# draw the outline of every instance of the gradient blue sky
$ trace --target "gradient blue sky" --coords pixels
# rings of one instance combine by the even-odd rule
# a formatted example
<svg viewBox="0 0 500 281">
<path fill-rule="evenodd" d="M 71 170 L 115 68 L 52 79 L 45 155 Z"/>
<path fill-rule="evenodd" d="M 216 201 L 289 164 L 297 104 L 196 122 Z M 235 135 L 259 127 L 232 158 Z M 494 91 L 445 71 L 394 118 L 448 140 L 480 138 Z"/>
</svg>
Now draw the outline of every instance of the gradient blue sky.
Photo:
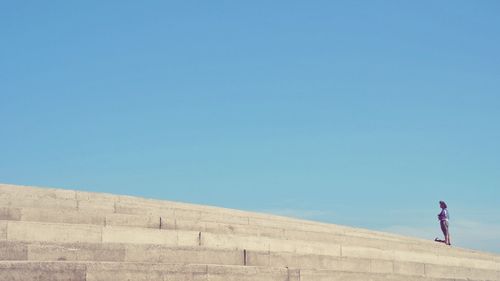
<svg viewBox="0 0 500 281">
<path fill-rule="evenodd" d="M 457 246 L 500 252 L 500 3 L 494 1 L 1 1 L 0 6 L 0 182 L 18 184 L 57 187 L 135 195 L 288 215 L 433 239 L 441 233 L 436 218 L 439 200 L 446 200 L 450 206 L 452 235 Z"/>
</svg>

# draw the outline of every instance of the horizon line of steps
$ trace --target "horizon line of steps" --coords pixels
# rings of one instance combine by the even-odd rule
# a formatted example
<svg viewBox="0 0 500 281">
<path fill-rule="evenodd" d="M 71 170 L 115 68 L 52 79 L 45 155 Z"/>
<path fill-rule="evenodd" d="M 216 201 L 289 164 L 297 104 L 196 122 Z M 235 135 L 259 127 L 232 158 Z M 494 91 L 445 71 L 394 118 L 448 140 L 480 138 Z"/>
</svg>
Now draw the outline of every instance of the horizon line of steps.
<svg viewBox="0 0 500 281">
<path fill-rule="evenodd" d="M 167 218 L 198 221 L 224 223 L 236 225 L 250 225 L 258 227 L 268 227 L 272 228 L 278 226 L 290 229 L 320 232 L 333 232 L 362 237 L 371 237 L 376 236 L 386 240 L 419 241 L 429 242 L 422 239 L 405 237 L 401 235 L 332 224 L 267 214 L 218 207 L 168 201 L 129 196 L 79 191 L 21 186 L 0 184 L 0 206 L 9 207 L 31 207 L 46 208 L 58 210 L 73 210 L 95 212 L 102 214 L 112 214 L 147 215 Z"/>
<path fill-rule="evenodd" d="M 157 210 L 156 214 L 151 214 L 147 212 L 151 207 L 137 206 L 137 201 L 155 202 L 155 206 L 164 201 L 101 193 L 55 189 L 48 189 L 0 184 L 0 203 L 6 201 L 11 208 L 0 208 L 0 219 L 53 222 L 84 223 L 102 225 L 131 226 L 166 229 L 196 230 L 194 231 L 260 236 L 287 239 L 327 241 L 334 243 L 358 243 L 364 246 L 379 248 L 389 246 L 398 249 L 404 248 L 419 251 L 429 251 L 438 254 L 446 254 L 450 251 L 461 254 L 467 253 L 469 257 L 480 256 L 497 257 L 495 255 L 468 249 L 453 248 L 430 241 L 393 234 L 342 226 L 283 217 L 215 207 L 208 207 L 185 203 L 167 202 L 167 204 L 179 205 L 185 208 L 194 206 L 203 209 L 216 210 L 215 214 L 207 212 L 204 217 L 202 211 L 196 211 L 194 216 L 191 210 L 180 209 L 183 212 L 170 208 Z M 45 202 L 37 198 L 56 200 L 72 200 L 76 198 L 95 202 L 82 209 L 57 209 L 23 208 L 21 207 L 32 207 L 31 203 Z M 132 202 L 133 206 L 125 205 L 129 212 L 117 213 L 115 208 L 112 212 L 105 212 L 100 208 L 93 209 L 93 207 L 102 203 L 103 197 L 108 207 L 112 203 L 116 209 L 117 199 L 124 199 L 123 205 Z M 247 214 L 250 217 L 239 218 L 232 215 L 232 211 Z M 247 224 L 244 220 L 250 220 L 254 214 L 261 219 Z M 19 199 L 25 204 L 19 204 Z M 31 199 L 26 203 L 25 198 Z M 73 201 L 74 206 L 79 205 Z"/>
<path fill-rule="evenodd" d="M 118 225 L 126 225 L 131 221 L 119 222 L 120 216 L 116 215 L 116 219 L 104 214 L 116 214 L 130 215 L 129 219 L 134 220 L 133 214 L 141 216 L 147 214 L 146 222 L 143 217 L 136 217 L 135 224 L 142 227 L 148 224 L 153 228 L 159 222 L 159 228 L 172 229 L 180 229 L 216 232 L 274 237 L 281 237 L 287 239 L 300 239 L 306 235 L 306 240 L 313 239 L 336 242 L 346 237 L 350 240 L 364 240 L 364 246 L 375 246 L 369 242 L 374 239 L 401 242 L 411 246 L 415 250 L 443 251 L 447 251 L 448 246 L 437 244 L 431 241 L 389 233 L 298 219 L 209 206 L 205 206 L 129 196 L 118 195 L 80 191 L 10 185 L 0 184 L 0 202 L 8 202 L 7 206 L 32 207 L 42 203 L 41 207 L 52 209 L 53 205 L 61 200 L 65 202 L 63 210 L 56 208 L 57 212 L 95 212 L 92 217 L 98 216 L 97 220 L 103 220 L 103 224 Z M 486 254 L 467 249 L 460 249 L 475 255 L 475 253 Z M 39 218 L 31 221 L 45 221 L 39 215 Z M 234 213 L 243 214 L 243 217 L 234 215 Z M 85 214 L 76 220 L 81 219 L 89 214 Z M 22 200 L 20 205 L 19 198 L 28 200 Z M 200 209 L 194 211 L 189 208 Z M 152 206 L 146 205 L 153 202 Z M 50 218 L 45 220 L 50 223 Z"/>
<path fill-rule="evenodd" d="M 452 248 L 443 245 L 432 243 L 428 245 L 409 244 L 401 241 L 390 241 L 332 233 L 321 233 L 273 228 L 249 226 L 236 226 L 223 223 L 202 223 L 195 221 L 187 221 L 179 220 L 173 224 L 167 223 L 161 224 L 161 219 L 157 218 L 157 222 L 153 222 L 149 216 L 118 214 L 111 214 L 103 215 L 95 213 L 88 214 L 77 211 L 60 211 L 31 208 L 0 208 L 0 224 L 20 222 L 43 223 L 38 226 L 42 228 L 49 224 L 56 223 L 82 225 L 99 226 L 104 228 L 93 231 L 107 234 L 117 229 L 124 233 L 131 233 L 129 241 L 134 242 L 133 237 L 139 236 L 150 237 L 153 230 L 186 231 L 192 235 L 198 233 L 198 239 L 205 238 L 205 234 L 226 234 L 230 237 L 262 237 L 264 242 L 268 238 L 274 240 L 318 242 L 343 246 L 355 246 L 358 252 L 366 251 L 372 256 L 377 255 L 381 258 L 393 259 L 397 252 L 401 255 L 407 252 L 433 254 L 443 257 L 451 256 L 471 259 L 488 260 L 493 259 L 500 262 L 499 256 L 473 251 L 463 251 L 462 249 Z M 352 248 L 344 247 L 344 252 L 348 252 Z M 140 229 L 145 229 L 145 232 L 140 232 Z M 391 249 L 388 251 L 381 251 L 385 249 Z"/>
<path fill-rule="evenodd" d="M 407 241 L 382 239 L 379 237 L 368 238 L 364 236 L 354 236 L 343 233 L 327 232 L 320 232 L 300 230 L 290 230 L 285 228 L 264 226 L 242 225 L 191 220 L 173 219 L 168 219 L 158 216 L 119 214 L 115 213 L 111 214 L 103 214 L 95 212 L 88 212 L 77 210 L 51 210 L 35 208 L 0 208 L 0 220 L 11 221 L 39 222 L 73 224 L 105 226 L 116 226 L 151 229 L 182 230 L 249 236 L 265 237 L 289 240 L 319 241 L 343 244 L 355 244 L 377 248 L 390 246 L 395 249 L 409 249 L 418 251 L 426 250 L 445 251 L 451 249 L 447 246 L 433 243 L 428 243 L 431 245 L 422 245 L 414 241 L 409 242 Z M 478 256 L 477 252 L 471 251 L 470 256 Z"/>
<path fill-rule="evenodd" d="M 115 243 L 130 244 L 159 245 L 174 247 L 200 247 L 229 250 L 240 250 L 251 260 L 258 260 L 261 265 L 269 265 L 271 256 L 289 261 L 302 257 L 307 256 L 315 260 L 321 256 L 320 260 L 337 262 L 344 259 L 358 259 L 367 261 L 363 265 L 376 263 L 387 272 L 394 271 L 394 264 L 413 264 L 417 267 L 422 268 L 433 265 L 451 267 L 461 267 L 480 270 L 487 272 L 500 270 L 500 263 L 494 260 L 451 256 L 443 256 L 422 252 L 387 250 L 383 250 L 353 245 L 345 245 L 315 242 L 256 238 L 249 236 L 243 236 L 207 233 L 192 231 L 158 230 L 124 227 L 111 227 L 84 225 L 80 225 L 7 221 L 0 221 L 0 239 L 10 242 L 78 243 L 111 244 Z M 292 262 L 283 264 L 291 267 Z M 322 268 L 320 263 L 317 268 Z"/>
<path fill-rule="evenodd" d="M 452 276 L 456 280 L 500 280 L 500 264 L 498 256 L 474 251 L 450 248 L 410 238 L 406 239 L 380 239 L 380 237 L 399 237 L 390 235 L 386 236 L 370 235 L 371 231 L 362 231 L 360 236 L 355 236 L 357 229 L 345 227 L 340 227 L 350 231 L 340 231 L 338 226 L 324 227 L 322 223 L 306 222 L 305 229 L 317 225 L 322 236 L 311 237 L 312 232 L 304 231 L 298 236 L 279 237 L 256 236 L 255 229 L 272 229 L 265 225 L 284 222 L 278 229 L 292 233 L 287 227 L 295 228 L 302 220 L 288 219 L 280 220 L 268 219 L 264 225 L 246 225 L 197 220 L 178 220 L 188 226 L 200 230 L 198 222 L 202 221 L 205 232 L 177 229 L 140 227 L 136 225 L 110 226 L 106 224 L 106 217 L 127 215 L 113 212 L 104 212 L 99 208 L 62 208 L 55 213 L 63 218 L 70 212 L 76 212 L 84 218 L 88 213 L 105 214 L 103 224 L 48 222 L 37 222 L 36 213 L 41 213 L 40 219 L 46 210 L 25 206 L 38 200 L 27 191 L 8 193 L 0 186 L 0 203 L 8 200 L 8 207 L 0 208 L 0 216 L 7 220 L 0 221 L 0 238 L 13 245 L 31 242 L 31 249 L 37 249 L 37 243 L 64 250 L 68 242 L 90 242 L 93 246 L 127 245 L 137 247 L 160 247 L 180 250 L 188 248 L 200 251 L 231 251 L 247 264 L 230 266 L 254 267 L 259 270 L 277 267 L 295 268 L 306 276 L 310 273 L 311 280 L 336 280 L 328 277 L 346 274 L 365 274 L 364 278 L 373 274 L 383 274 L 393 276 L 405 276 L 404 280 L 415 278 L 426 280 Z M 246 231 L 253 228 L 253 232 L 236 234 L 223 232 L 228 230 L 227 226 L 235 225 Z M 218 218 L 231 214 L 231 210 L 224 209 L 223 215 L 216 211 Z M 59 202 L 60 199 L 50 197 L 50 201 L 42 203 L 39 207 L 49 203 Z M 140 221 L 152 216 L 131 215 Z M 359 247 L 365 241 L 375 241 L 382 244 L 370 244 Z M 340 237 L 349 237 L 354 240 L 334 240 Z M 212 223 L 212 230 L 208 232 L 207 223 Z M 59 194 L 66 194 L 65 190 L 54 190 Z M 118 219 L 114 221 L 127 223 L 127 219 Z M 325 243 L 325 237 L 335 238 Z M 207 274 L 201 280 L 211 280 Z M 54 219 L 53 212 L 46 220 Z M 192 259 L 183 261 L 187 263 L 193 263 Z M 37 189 L 37 195 L 45 194 Z M 405 251 L 397 250 L 397 247 L 403 247 Z M 143 213 L 144 209 L 139 208 L 138 212 Z M 102 221 L 102 216 L 94 222 Z M 165 274 L 164 280 L 170 280 Z M 208 208 L 218 210 L 215 206 Z M 0 278 L 4 275 L 0 271 Z"/>
</svg>

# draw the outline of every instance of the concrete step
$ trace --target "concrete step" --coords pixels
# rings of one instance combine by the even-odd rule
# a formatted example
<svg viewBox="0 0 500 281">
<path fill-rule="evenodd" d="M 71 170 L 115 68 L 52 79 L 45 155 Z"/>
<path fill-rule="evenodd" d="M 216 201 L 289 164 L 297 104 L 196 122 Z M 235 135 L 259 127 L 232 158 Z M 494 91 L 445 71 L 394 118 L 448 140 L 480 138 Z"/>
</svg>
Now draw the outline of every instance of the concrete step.
<svg viewBox="0 0 500 281">
<path fill-rule="evenodd" d="M 0 208 L 0 220 L 5 220 L 35 222 L 44 222 L 104 226 L 121 226 L 137 228 L 196 231 L 195 232 L 261 237 L 289 240 L 312 241 L 316 242 L 320 241 L 344 246 L 344 253 L 355 253 L 360 251 L 356 249 L 375 248 L 369 251 L 363 250 L 363 254 L 376 255 L 382 257 L 395 256 L 397 251 L 403 252 L 410 251 L 416 253 L 423 252 L 427 254 L 475 259 L 485 259 L 489 260 L 497 258 L 497 256 L 453 248 L 432 242 L 423 244 L 416 241 L 397 241 L 382 239 L 378 237 L 367 237 L 353 236 L 342 233 L 334 233 L 293 230 L 282 228 L 246 225 L 234 225 L 223 223 L 209 222 L 163 218 L 145 215 L 111 214 L 77 210 L 62 210 L 31 208 Z"/>
<path fill-rule="evenodd" d="M 282 268 L 267 268 L 238 266 L 204 265 L 191 264 L 187 265 L 175 264 L 133 263 L 119 263 L 103 262 L 99 263 L 79 262 L 0 262 L 0 281 L 107 281 L 111 280 L 122 281 L 158 281 L 236 281 L 248 281 L 252 280 L 267 281 L 299 281 L 299 274 L 297 270 Z"/>
<path fill-rule="evenodd" d="M 318 252 L 340 255 L 340 245 L 293 240 L 287 240 L 261 237 L 206 233 L 194 231 L 155 229 L 107 226 L 66 224 L 60 223 L 46 223 L 15 221 L 0 221 L 0 240 L 14 241 L 76 243 L 121 243 L 144 244 L 158 244 L 172 246 L 200 246 L 215 247 L 223 249 L 247 249 L 267 251 L 272 250 L 285 250 L 297 252 L 311 253 Z"/>
<path fill-rule="evenodd" d="M 150 263 L 207 264 L 230 265 L 245 265 L 245 259 L 246 251 L 240 250 L 228 250 L 204 247 L 200 246 L 192 247 L 172 246 L 145 244 L 101 243 L 60 243 L 5 241 L 0 241 L 0 261 L 67 261 L 106 262 L 135 262 Z"/>
<path fill-rule="evenodd" d="M 499 271 L 488 269 L 483 269 L 471 264 L 460 266 L 438 266 L 433 264 L 396 261 L 388 261 L 376 259 L 325 256 L 321 255 L 308 255 L 292 253 L 287 253 L 238 250 L 225 250 L 202 247 L 168 247 L 160 245 L 141 245 L 94 243 L 40 243 L 18 242 L 0 242 L 0 261 L 43 261 L 90 262 L 119 262 L 181 264 L 198 264 L 251 266 L 273 268 L 288 268 L 324 270 L 363 273 L 392 274 L 431 277 L 441 277 L 439 272 L 453 273 L 456 278 L 469 278 L 481 276 L 486 279 L 496 275 Z"/>
<path fill-rule="evenodd" d="M 404 251 L 389 249 L 382 249 L 326 243 L 322 242 L 294 240 L 288 240 L 260 237 L 207 233 L 188 231 L 151 229 L 124 227 L 112 227 L 88 225 L 82 225 L 5 221 L 0 221 L 0 225 L 4 224 L 3 230 L 0 234 L 0 240 L 16 242 L 69 243 L 113 244 L 111 243 L 154 245 L 159 245 L 171 247 L 203 247 L 222 250 L 245 250 L 249 252 L 263 252 L 255 257 L 269 259 L 273 253 L 291 253 L 295 255 L 306 255 L 327 256 L 341 258 L 378 260 L 383 261 L 397 261 L 450 266 L 472 266 L 483 269 L 492 270 L 500 270 L 500 262 L 489 259 L 481 259 L 469 257 L 445 256 L 426 252 Z"/>
<path fill-rule="evenodd" d="M 135 215 L 103 212 L 98 209 L 87 209 L 83 210 L 71 209 L 34 208 L 30 207 L 22 208 L 11 207 L 9 208 L 0 208 L 0 217 L 11 220 L 42 221 L 72 223 L 139 226 L 141 227 L 175 229 L 186 229 L 202 231 L 210 231 L 243 234 L 248 234 L 289 239 L 300 239 L 304 237 L 324 241 L 336 242 L 340 239 L 344 239 L 356 241 L 365 241 L 365 245 L 371 243 L 373 239 L 380 240 L 400 242 L 406 246 L 411 245 L 415 249 L 424 249 L 430 251 L 447 251 L 446 246 L 429 241 L 424 241 L 417 239 L 401 239 L 385 235 L 364 233 L 359 231 L 340 229 L 336 226 L 329 229 L 316 229 L 307 225 L 298 225 L 280 222 L 273 224 L 269 222 L 258 224 L 248 224 L 228 223 L 209 214 L 199 215 L 195 221 L 190 215 L 186 220 L 183 215 L 175 213 L 163 216 L 150 214 Z M 175 217 L 180 215 L 181 218 Z"/>
<path fill-rule="evenodd" d="M 267 226 L 262 226 L 233 224 L 196 220 L 189 220 L 149 215 L 136 215 L 112 213 L 108 214 L 95 211 L 69 210 L 65 210 L 34 208 L 11 208 L 0 208 L 0 220 L 44 222 L 83 224 L 114 226 L 124 226 L 139 227 L 159 229 L 172 229 L 189 230 L 207 232 L 222 233 L 270 237 L 286 239 L 311 240 L 315 240 L 337 242 L 348 237 L 359 240 L 367 240 L 367 237 L 352 235 L 347 235 L 343 232 L 320 232 L 297 230 Z M 376 239 L 387 241 L 394 241 L 407 243 L 412 242 L 416 245 L 415 241 L 389 239 L 376 236 Z"/>
<path fill-rule="evenodd" d="M 0 206 L 9 207 L 37 207 L 47 209 L 57 209 L 82 210 L 103 213 L 118 213 L 136 215 L 148 215 L 187 220 L 225 223 L 237 225 L 252 225 L 260 227 L 267 227 L 284 228 L 292 230 L 303 230 L 319 232 L 331 232 L 342 233 L 353 236 L 366 237 L 376 236 L 384 239 L 393 240 L 411 241 L 415 240 L 403 236 L 336 225 L 296 219 L 272 215 L 249 212 L 215 207 L 140 198 L 136 197 L 66 190 L 39 188 L 0 184 Z"/>
<path fill-rule="evenodd" d="M 489 281 L 500 280 L 498 275 L 484 275 L 471 272 L 466 275 L 471 277 L 457 277 L 456 273 L 441 272 L 431 269 L 426 276 L 411 276 L 395 274 L 383 274 L 348 272 L 324 270 L 300 270 L 300 281 L 346 281 L 344 280 L 353 281 L 364 281 L 368 280 L 373 281 L 459 281 L 463 280 L 472 281 Z"/>
<path fill-rule="evenodd" d="M 174 216 L 173 211 L 178 209 L 178 215 L 184 211 L 185 218 L 199 218 L 200 212 L 217 215 L 223 215 L 225 220 L 227 216 L 232 217 L 236 217 L 239 222 L 248 223 L 248 217 L 265 218 L 275 218 L 278 220 L 289 220 L 290 218 L 230 209 L 161 200 L 148 199 L 137 197 L 68 190 L 0 184 L 0 205 L 8 206 L 11 205 L 19 207 L 31 207 L 56 208 L 99 209 L 100 211 L 117 212 L 117 208 L 125 213 L 132 213 L 145 214 L 149 211 L 155 212 L 159 211 L 164 213 L 167 216 Z"/>
<path fill-rule="evenodd" d="M 0 185 L 0 241 L 0 257 L 14 261 L 0 261 L 0 280 L 66 280 L 80 280 L 83 275 L 86 280 L 260 280 L 396 280 L 500 280 L 500 256 L 444 246 L 433 242 L 379 232 L 229 209 L 114 195 L 62 190 Z"/>
<path fill-rule="evenodd" d="M 201 231 L 223 231 L 230 233 L 246 235 L 252 233 L 259 236 L 276 237 L 282 236 L 286 239 L 299 239 L 304 236 L 308 239 L 315 236 L 319 240 L 340 243 L 339 239 L 344 239 L 363 246 L 378 247 L 380 240 L 405 242 L 389 245 L 398 249 L 398 245 L 404 244 L 403 249 L 409 247 L 415 250 L 424 250 L 439 254 L 453 252 L 455 248 L 449 249 L 449 247 L 430 241 L 386 233 L 365 230 L 342 226 L 295 219 L 256 213 L 206 206 L 140 198 L 136 197 L 55 189 L 50 189 L 4 185 L 0 185 L 0 196 L 8 206 L 24 206 L 29 207 L 38 206 L 47 210 L 56 208 L 58 212 L 70 212 L 75 210 L 99 214 L 88 217 L 75 215 L 75 219 L 83 221 L 104 220 L 106 224 L 140 226 L 155 228 L 161 218 L 163 228 L 186 229 Z M 468 252 L 472 255 L 481 256 L 486 254 L 461 248 L 459 255 Z M 102 219 L 104 214 L 114 214 Z M 118 214 L 127 214 L 131 216 L 125 217 Z M 374 244 L 372 239 L 377 239 Z"/>
<path fill-rule="evenodd" d="M 240 266 L 206 265 L 191 264 L 187 265 L 181 264 L 131 263 L 119 263 L 103 262 L 99 263 L 77 262 L 0 262 L 0 281 L 95 281 L 107 281 L 112 280 L 121 281 L 132 280 L 136 281 L 147 280 L 192 281 L 248 281 L 252 280 L 267 281 L 335 281 L 339 280 L 360 281 L 387 281 L 421 281 L 498 280 L 498 276 L 475 275 L 469 278 L 446 274 L 431 270 L 427 276 L 413 276 L 383 273 L 364 273 L 343 271 L 321 270 L 307 270 L 280 268 Z"/>
</svg>

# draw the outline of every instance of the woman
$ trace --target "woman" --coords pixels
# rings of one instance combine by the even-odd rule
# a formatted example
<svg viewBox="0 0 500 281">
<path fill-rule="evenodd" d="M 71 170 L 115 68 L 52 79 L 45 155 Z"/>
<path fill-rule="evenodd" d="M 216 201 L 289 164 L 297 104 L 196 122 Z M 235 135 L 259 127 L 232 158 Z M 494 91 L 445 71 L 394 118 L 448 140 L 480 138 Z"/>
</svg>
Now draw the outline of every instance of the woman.
<svg viewBox="0 0 500 281">
<path fill-rule="evenodd" d="M 445 239 L 446 240 L 440 240 L 436 237 L 436 241 L 444 243 L 448 245 L 451 245 L 450 239 L 449 228 L 449 214 L 447 209 L 447 205 L 443 200 L 439 202 L 441 210 L 442 211 L 438 214 L 438 218 L 440 222 L 441 229 L 444 235 Z"/>
</svg>

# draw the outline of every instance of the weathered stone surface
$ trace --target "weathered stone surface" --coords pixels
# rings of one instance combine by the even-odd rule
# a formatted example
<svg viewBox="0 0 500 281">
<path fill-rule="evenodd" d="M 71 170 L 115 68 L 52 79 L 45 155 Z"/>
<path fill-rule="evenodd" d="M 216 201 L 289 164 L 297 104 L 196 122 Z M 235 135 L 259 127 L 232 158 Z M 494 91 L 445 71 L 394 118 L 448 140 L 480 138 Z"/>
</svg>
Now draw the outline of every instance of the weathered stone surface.
<svg viewBox="0 0 500 281">
<path fill-rule="evenodd" d="M 44 188 L 18 185 L 0 184 L 0 197 L 17 198 L 46 199 L 44 198 L 61 199 L 76 199 L 76 192 L 72 190 L 59 189 L 49 188 Z"/>
<path fill-rule="evenodd" d="M 394 273 L 394 262 L 392 261 L 381 260 L 375 259 L 371 259 L 371 272 L 376 273 L 385 273 L 389 274 L 390 273 Z"/>
<path fill-rule="evenodd" d="M 43 223 L 25 222 L 9 221 L 7 224 L 7 239 L 10 241 L 29 241 L 52 242 L 63 242 L 86 243 L 84 242 L 92 243 L 101 242 L 101 231 L 102 227 L 90 225 L 77 225 L 65 224 Z"/>
<path fill-rule="evenodd" d="M 162 280 L 206 281 L 223 280 L 289 281 L 320 280 L 402 280 L 419 281 L 500 280 L 500 255 L 450 247 L 429 241 L 392 234 L 256 213 L 206 206 L 98 193 L 0 185 L 0 280 Z"/>
<path fill-rule="evenodd" d="M 121 244 L 84 243 L 49 243 L 31 243 L 27 245 L 28 251 L 28 256 L 29 260 L 38 261 L 100 261 L 121 262 L 125 261 L 126 250 L 125 245 Z"/>
<path fill-rule="evenodd" d="M 39 262 L 0 262 L 0 281 L 86 281 L 86 268 L 84 264 L 65 263 L 51 262 L 47 263 Z"/>
<path fill-rule="evenodd" d="M 289 281 L 289 271 L 285 268 L 270 268 L 254 267 L 246 266 L 248 267 L 213 266 L 209 266 L 207 275 L 209 281 L 244 281 L 248 280 L 271 281 Z"/>
<path fill-rule="evenodd" d="M 105 221 L 105 216 L 97 212 L 87 212 L 75 210 L 42 209 L 38 208 L 23 208 L 20 210 L 21 214 L 20 220 L 24 221 L 41 222 L 54 223 L 77 224 L 83 224 L 104 225 Z"/>
<path fill-rule="evenodd" d="M 0 221 L 0 241 L 5 240 L 7 240 L 7 223 L 9 222 L 5 221 Z"/>
<path fill-rule="evenodd" d="M 73 199 L 46 198 L 18 198 L 14 197 L 8 199 L 8 207 L 29 207 L 36 208 L 57 209 L 77 209 L 77 201 Z"/>
<path fill-rule="evenodd" d="M 203 246 L 216 248 L 229 249 L 244 249 L 260 251 L 264 251 L 269 250 L 271 240 L 266 238 L 253 237 L 249 236 L 227 235 L 216 234 L 210 233 L 201 233 L 201 245 Z"/>
<path fill-rule="evenodd" d="M 28 260 L 28 252 L 27 247 L 25 244 L 19 243 L 14 243 L 6 241 L 0 241 L 0 261 L 16 261 L 14 260 L 21 261 Z"/>
<path fill-rule="evenodd" d="M 79 210 L 83 210 L 98 211 L 104 213 L 114 213 L 115 211 L 115 202 L 111 201 L 103 200 L 78 200 L 77 203 L 77 207 L 75 207 Z"/>
<path fill-rule="evenodd" d="M 177 232 L 164 230 L 162 231 L 154 229 L 137 228 L 123 227 L 116 227 L 104 227 L 102 230 L 102 242 L 107 243 L 121 243 L 144 244 L 156 244 L 176 246 L 178 243 Z"/>
<path fill-rule="evenodd" d="M 20 220 L 21 218 L 21 209 L 19 208 L 15 208 L 4 207 L 0 208 L 0 220 Z"/>
<path fill-rule="evenodd" d="M 398 261 L 394 261 L 394 273 L 403 275 L 424 276 L 425 276 L 425 264 L 421 263 L 405 262 Z"/>
<path fill-rule="evenodd" d="M 138 281 L 146 280 L 150 281 L 154 280 L 189 281 L 193 281 L 194 276 L 206 276 L 207 272 L 207 265 L 183 265 L 161 264 L 153 264 L 129 263 L 125 264 L 111 263 L 106 264 L 91 264 L 87 265 L 87 281 L 102 281 L 117 280 L 124 281 L 131 280 Z"/>
<path fill-rule="evenodd" d="M 108 214 L 105 218 L 105 225 L 110 226 L 121 226 L 138 227 L 147 228 L 160 229 L 160 216 L 144 215 L 140 215 L 118 214 Z"/>
</svg>

